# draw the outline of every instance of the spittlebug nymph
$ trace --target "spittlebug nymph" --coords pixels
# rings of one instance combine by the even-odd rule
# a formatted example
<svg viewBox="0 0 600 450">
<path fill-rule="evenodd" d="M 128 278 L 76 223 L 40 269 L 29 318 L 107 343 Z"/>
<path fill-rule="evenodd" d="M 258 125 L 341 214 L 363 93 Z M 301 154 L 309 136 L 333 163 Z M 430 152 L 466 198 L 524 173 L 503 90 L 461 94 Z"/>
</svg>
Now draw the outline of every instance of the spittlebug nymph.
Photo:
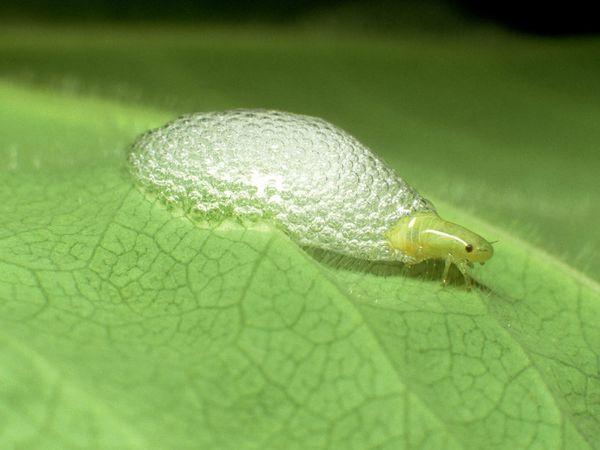
<svg viewBox="0 0 600 450">
<path fill-rule="evenodd" d="M 443 220 L 434 212 L 425 212 L 404 217 L 386 233 L 387 238 L 391 247 L 414 259 L 407 264 L 415 264 L 428 259 L 443 259 L 445 263 L 442 281 L 446 285 L 448 278 L 448 274 L 451 264 L 455 264 L 464 277 L 466 285 L 470 287 L 471 281 L 467 271 L 467 267 L 477 262 L 482 264 L 493 256 L 493 246 L 482 237 L 471 231 L 457 224 Z"/>
<path fill-rule="evenodd" d="M 177 204 L 196 217 L 213 218 L 231 217 L 258 218 L 269 221 L 283 229 L 299 245 L 327 250 L 361 259 L 376 261 L 397 261 L 410 264 L 429 258 L 442 258 L 446 260 L 445 281 L 450 263 L 456 264 L 468 280 L 465 267 L 471 262 L 483 261 L 492 255 L 491 247 L 482 238 L 438 217 L 433 206 L 364 145 L 343 130 L 319 118 L 271 110 L 233 110 L 187 115 L 142 135 L 133 143 L 129 157 L 130 170 L 139 183 L 165 201 Z"/>
</svg>

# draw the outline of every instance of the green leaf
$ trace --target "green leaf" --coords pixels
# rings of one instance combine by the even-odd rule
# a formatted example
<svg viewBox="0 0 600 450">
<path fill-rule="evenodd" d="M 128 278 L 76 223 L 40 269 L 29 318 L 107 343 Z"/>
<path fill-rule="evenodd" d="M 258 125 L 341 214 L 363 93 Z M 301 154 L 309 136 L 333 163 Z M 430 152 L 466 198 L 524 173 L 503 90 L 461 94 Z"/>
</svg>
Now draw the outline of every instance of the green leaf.
<svg viewBox="0 0 600 450">
<path fill-rule="evenodd" d="M 492 260 L 474 273 L 481 286 L 468 293 L 458 284 L 443 289 L 438 281 L 439 266 L 424 266 L 425 274 L 308 254 L 267 223 L 196 223 L 139 192 L 124 168 L 126 146 L 138 133 L 169 120 L 171 114 L 80 96 L 63 95 L 2 83 L 0 87 L 0 142 L 2 182 L 0 209 L 0 448 L 301 448 L 597 448 L 600 441 L 600 290 L 597 283 L 503 227 L 495 227 L 445 203 L 434 201 L 444 216 L 501 241 Z M 389 146 L 387 157 L 403 173 Z"/>
</svg>

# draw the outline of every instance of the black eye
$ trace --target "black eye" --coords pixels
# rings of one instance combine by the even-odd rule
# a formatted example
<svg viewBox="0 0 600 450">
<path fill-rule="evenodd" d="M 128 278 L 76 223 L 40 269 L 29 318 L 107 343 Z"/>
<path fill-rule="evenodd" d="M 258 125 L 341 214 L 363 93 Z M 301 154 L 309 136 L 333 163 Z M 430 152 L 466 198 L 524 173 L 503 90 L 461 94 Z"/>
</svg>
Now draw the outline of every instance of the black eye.
<svg viewBox="0 0 600 450">
<path fill-rule="evenodd" d="M 470 253 L 471 252 L 473 251 L 473 246 L 471 244 L 467 244 L 465 248 L 466 252 Z"/>
</svg>

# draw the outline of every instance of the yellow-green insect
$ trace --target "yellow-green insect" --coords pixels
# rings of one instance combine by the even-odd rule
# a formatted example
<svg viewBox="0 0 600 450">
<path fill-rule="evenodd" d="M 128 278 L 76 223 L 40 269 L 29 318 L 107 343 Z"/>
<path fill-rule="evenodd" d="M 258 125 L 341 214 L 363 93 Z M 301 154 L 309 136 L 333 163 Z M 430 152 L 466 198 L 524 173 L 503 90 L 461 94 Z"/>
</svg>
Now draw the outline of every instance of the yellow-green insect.
<svg viewBox="0 0 600 450">
<path fill-rule="evenodd" d="M 400 251 L 413 259 L 409 264 L 415 264 L 428 259 L 443 259 L 445 263 L 442 279 L 443 284 L 447 283 L 450 265 L 454 263 L 464 277 L 466 283 L 469 288 L 472 282 L 466 268 L 476 262 L 483 263 L 493 256 L 493 246 L 482 237 L 471 231 L 457 224 L 442 219 L 434 212 L 423 212 L 404 217 L 386 233 L 389 245 L 394 249 Z"/>
</svg>

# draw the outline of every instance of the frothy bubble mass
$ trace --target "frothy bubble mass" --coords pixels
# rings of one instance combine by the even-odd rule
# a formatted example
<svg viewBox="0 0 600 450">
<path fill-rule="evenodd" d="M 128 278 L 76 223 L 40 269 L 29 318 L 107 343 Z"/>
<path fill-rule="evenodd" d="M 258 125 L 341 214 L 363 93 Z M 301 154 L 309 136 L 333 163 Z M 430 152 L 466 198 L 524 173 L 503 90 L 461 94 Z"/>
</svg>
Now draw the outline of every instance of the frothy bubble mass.
<svg viewBox="0 0 600 450">
<path fill-rule="evenodd" d="M 268 110 L 234 110 L 230 111 L 202 113 L 185 116 L 140 136 L 131 147 L 130 170 L 139 183 L 169 203 L 174 203 L 195 214 L 217 217 L 261 218 L 273 221 L 301 245 L 324 249 L 363 259 L 380 260 L 404 260 L 404 256 L 389 248 L 384 235 L 401 217 L 417 211 L 432 210 L 432 206 L 367 148 L 346 132 L 319 118 Z"/>
</svg>

